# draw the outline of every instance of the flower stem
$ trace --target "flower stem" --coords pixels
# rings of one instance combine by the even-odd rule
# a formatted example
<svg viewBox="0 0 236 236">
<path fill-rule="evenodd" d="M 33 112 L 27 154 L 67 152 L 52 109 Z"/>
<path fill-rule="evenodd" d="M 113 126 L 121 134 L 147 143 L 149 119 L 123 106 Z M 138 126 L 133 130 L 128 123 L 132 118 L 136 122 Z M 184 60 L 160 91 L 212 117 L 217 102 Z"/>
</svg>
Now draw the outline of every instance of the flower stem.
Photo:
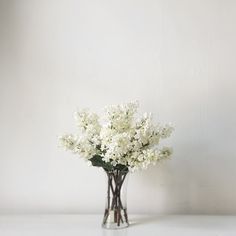
<svg viewBox="0 0 236 236">
<path fill-rule="evenodd" d="M 128 223 L 127 211 L 126 210 L 123 205 L 121 197 L 121 192 L 122 186 L 126 177 L 127 173 L 119 170 L 114 170 L 116 171 L 107 171 L 108 182 L 107 197 L 107 206 L 105 210 L 103 223 L 105 224 L 111 212 L 112 211 L 114 215 L 114 223 L 116 223 L 118 227 L 120 224 L 125 222 Z"/>
</svg>

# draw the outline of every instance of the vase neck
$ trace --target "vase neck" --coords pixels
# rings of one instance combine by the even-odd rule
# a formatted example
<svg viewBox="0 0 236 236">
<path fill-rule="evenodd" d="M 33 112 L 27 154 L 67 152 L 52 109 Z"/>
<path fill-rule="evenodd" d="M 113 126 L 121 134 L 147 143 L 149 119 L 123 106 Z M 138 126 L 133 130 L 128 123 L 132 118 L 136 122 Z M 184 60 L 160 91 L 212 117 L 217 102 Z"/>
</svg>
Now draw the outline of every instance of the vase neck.
<svg viewBox="0 0 236 236">
<path fill-rule="evenodd" d="M 125 179 L 129 172 L 128 171 L 114 170 L 112 171 L 105 171 L 107 175 L 108 178 L 114 180 L 114 181 L 116 185 L 120 183 L 125 180 Z"/>
</svg>

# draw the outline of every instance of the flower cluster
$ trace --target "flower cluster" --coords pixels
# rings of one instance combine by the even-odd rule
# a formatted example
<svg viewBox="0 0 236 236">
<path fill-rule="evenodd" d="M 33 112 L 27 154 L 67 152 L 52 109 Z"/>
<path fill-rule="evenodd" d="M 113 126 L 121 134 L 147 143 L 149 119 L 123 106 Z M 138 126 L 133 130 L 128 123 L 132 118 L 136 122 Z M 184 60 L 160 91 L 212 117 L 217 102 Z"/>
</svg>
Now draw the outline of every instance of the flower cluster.
<svg viewBox="0 0 236 236">
<path fill-rule="evenodd" d="M 172 126 L 168 124 L 163 125 L 159 124 L 155 125 L 153 122 L 152 115 L 145 113 L 140 118 L 136 118 L 138 106 L 138 102 L 133 102 L 131 103 L 106 107 L 104 118 L 104 122 L 100 123 L 98 115 L 87 110 L 83 110 L 75 114 L 76 123 L 78 128 L 78 135 L 67 134 L 59 137 L 61 145 L 66 149 L 78 154 L 82 157 L 91 162 L 92 165 L 102 167 L 106 170 L 113 169 L 117 169 L 121 170 L 126 169 L 132 171 L 141 169 L 145 169 L 151 164 L 155 164 L 161 160 L 169 157 L 172 153 L 172 149 L 167 147 L 158 148 L 158 145 L 161 139 L 169 138 L 173 130 Z"/>
</svg>

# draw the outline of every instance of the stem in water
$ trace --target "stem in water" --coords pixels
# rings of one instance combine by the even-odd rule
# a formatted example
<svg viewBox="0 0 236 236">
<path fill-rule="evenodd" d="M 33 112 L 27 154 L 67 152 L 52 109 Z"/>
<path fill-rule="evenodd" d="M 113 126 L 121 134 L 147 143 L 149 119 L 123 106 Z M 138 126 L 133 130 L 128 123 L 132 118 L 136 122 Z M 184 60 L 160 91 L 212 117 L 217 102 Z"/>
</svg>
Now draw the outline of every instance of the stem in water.
<svg viewBox="0 0 236 236">
<path fill-rule="evenodd" d="M 111 218 L 111 214 L 113 214 L 114 223 L 119 227 L 121 224 L 126 223 L 128 226 L 128 220 L 126 206 L 122 203 L 122 199 L 121 194 L 123 185 L 128 172 L 117 170 L 113 170 L 115 171 L 107 171 L 108 182 L 107 195 L 107 206 L 105 210 L 103 224 L 107 222 L 109 215 Z"/>
</svg>

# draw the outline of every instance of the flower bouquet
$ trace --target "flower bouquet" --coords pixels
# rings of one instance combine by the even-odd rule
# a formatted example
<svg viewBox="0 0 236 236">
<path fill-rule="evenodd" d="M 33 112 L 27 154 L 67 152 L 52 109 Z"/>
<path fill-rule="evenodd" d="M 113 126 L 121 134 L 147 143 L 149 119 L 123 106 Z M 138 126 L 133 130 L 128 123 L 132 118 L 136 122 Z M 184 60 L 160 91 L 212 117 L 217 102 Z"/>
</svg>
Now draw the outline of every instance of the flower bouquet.
<svg viewBox="0 0 236 236">
<path fill-rule="evenodd" d="M 107 176 L 108 184 L 106 206 L 103 221 L 103 227 L 112 229 L 126 227 L 129 225 L 127 211 L 125 190 L 126 190 L 127 175 L 131 172 L 147 168 L 150 164 L 154 165 L 164 159 L 168 158 L 172 153 L 172 149 L 168 147 L 158 148 L 160 140 L 169 137 L 173 131 L 173 127 L 168 124 L 162 125 L 153 123 L 151 112 L 150 114 L 145 113 L 141 116 L 137 117 L 138 102 L 125 103 L 127 104 L 107 106 L 105 109 L 104 115 L 100 120 L 98 115 L 87 110 L 83 110 L 75 113 L 75 118 L 78 129 L 77 134 L 66 134 L 59 137 L 60 144 L 67 150 L 69 150 L 83 158 L 93 166 L 99 167 L 103 168 Z"/>
</svg>

